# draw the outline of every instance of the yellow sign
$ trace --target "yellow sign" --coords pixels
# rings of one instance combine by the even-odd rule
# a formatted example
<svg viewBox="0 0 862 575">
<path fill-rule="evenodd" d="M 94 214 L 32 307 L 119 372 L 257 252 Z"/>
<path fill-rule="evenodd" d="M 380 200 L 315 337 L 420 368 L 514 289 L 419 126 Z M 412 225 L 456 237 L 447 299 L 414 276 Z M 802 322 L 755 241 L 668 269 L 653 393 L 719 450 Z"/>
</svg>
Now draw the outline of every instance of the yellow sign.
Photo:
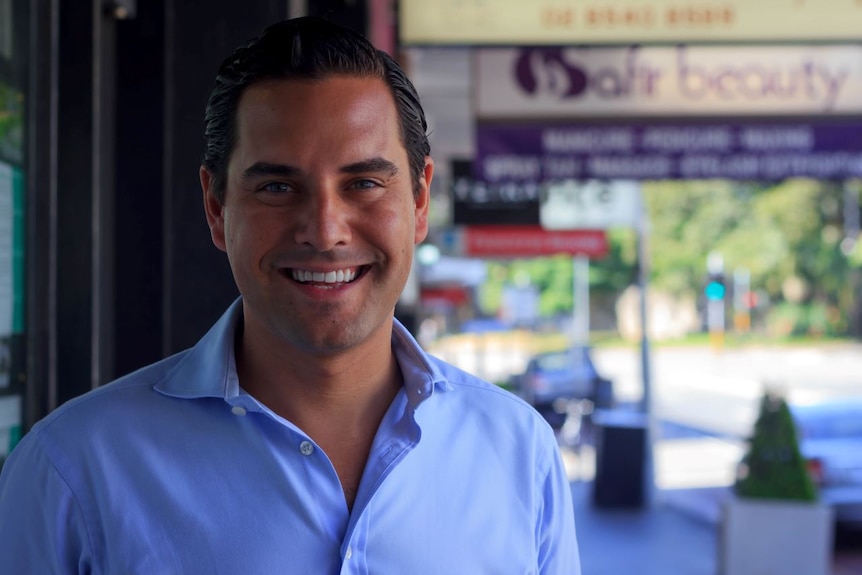
<svg viewBox="0 0 862 575">
<path fill-rule="evenodd" d="M 540 45 L 726 42 L 862 41 L 862 0 L 728 0 L 722 1 L 646 0 L 400 0 L 400 40 L 405 44 L 490 45 Z"/>
</svg>

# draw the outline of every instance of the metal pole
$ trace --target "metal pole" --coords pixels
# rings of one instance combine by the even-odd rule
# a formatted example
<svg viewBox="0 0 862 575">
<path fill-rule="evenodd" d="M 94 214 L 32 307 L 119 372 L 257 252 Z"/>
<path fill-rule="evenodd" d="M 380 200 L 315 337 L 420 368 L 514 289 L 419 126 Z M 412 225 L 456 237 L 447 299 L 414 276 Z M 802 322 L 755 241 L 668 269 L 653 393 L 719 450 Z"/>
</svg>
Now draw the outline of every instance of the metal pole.
<svg viewBox="0 0 862 575">
<path fill-rule="evenodd" d="M 653 413 L 649 331 L 648 326 L 648 303 L 647 290 L 650 272 L 649 243 L 649 220 L 641 186 L 639 184 L 637 237 L 638 251 L 638 281 L 640 296 L 641 342 L 642 390 L 641 410 L 646 420 L 646 427 L 644 437 L 644 467 L 643 482 L 645 501 L 649 507 L 654 503 L 656 496 L 654 477 L 654 455 L 653 451 L 654 439 L 657 435 L 656 423 Z"/>
<path fill-rule="evenodd" d="M 575 255 L 573 259 L 573 344 L 577 346 L 587 345 L 589 341 L 590 312 L 589 305 L 590 300 L 589 293 L 589 258 L 584 255 Z"/>
<path fill-rule="evenodd" d="M 639 216 L 637 228 L 638 260 L 638 284 L 640 296 L 641 354 L 642 378 L 643 391 L 641 405 L 641 410 L 649 415 L 652 409 L 652 388 L 650 358 L 650 348 L 648 324 L 648 315 L 647 292 L 650 270 L 650 264 L 648 247 L 649 225 L 648 216 L 641 188 L 639 196 Z"/>
</svg>

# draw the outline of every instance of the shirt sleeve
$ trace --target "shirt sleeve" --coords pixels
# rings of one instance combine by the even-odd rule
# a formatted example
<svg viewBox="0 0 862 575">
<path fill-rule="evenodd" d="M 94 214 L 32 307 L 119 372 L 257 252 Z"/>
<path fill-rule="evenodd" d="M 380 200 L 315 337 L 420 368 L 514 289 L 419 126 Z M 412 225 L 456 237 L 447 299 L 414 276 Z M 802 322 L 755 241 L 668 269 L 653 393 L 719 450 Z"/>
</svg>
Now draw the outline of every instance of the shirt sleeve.
<svg viewBox="0 0 862 575">
<path fill-rule="evenodd" d="M 79 504 L 66 481 L 62 477 L 36 437 L 25 436 L 8 458 L 0 473 L 0 558 L 4 572 L 67 575 L 92 575 L 86 523 Z"/>
<path fill-rule="evenodd" d="M 570 483 L 559 452 L 555 444 L 550 457 L 550 464 L 542 486 L 537 527 L 538 561 L 539 573 L 543 575 L 581 575 L 579 554 L 575 526 L 575 517 Z"/>
</svg>

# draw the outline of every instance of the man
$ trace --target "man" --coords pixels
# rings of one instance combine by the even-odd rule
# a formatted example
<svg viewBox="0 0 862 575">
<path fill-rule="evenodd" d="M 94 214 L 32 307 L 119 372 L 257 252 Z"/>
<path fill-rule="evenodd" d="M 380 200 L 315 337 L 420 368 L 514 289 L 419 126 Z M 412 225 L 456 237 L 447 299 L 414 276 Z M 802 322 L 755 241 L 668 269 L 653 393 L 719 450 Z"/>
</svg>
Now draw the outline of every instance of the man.
<svg viewBox="0 0 862 575">
<path fill-rule="evenodd" d="M 537 413 L 516 397 L 425 354 L 392 314 L 410 270 L 414 245 L 426 238 L 430 182 L 433 174 L 424 115 L 413 87 L 397 64 L 356 34 L 315 18 L 277 23 L 222 63 L 206 113 L 207 150 L 200 173 L 205 211 L 215 246 L 226 252 L 241 296 L 195 347 L 68 402 L 32 429 L 12 453 L 0 477 L 0 565 L 8 573 L 179 574 L 507 574 L 546 573 L 576 575 L 580 572 L 570 490 L 552 432 Z"/>
</svg>

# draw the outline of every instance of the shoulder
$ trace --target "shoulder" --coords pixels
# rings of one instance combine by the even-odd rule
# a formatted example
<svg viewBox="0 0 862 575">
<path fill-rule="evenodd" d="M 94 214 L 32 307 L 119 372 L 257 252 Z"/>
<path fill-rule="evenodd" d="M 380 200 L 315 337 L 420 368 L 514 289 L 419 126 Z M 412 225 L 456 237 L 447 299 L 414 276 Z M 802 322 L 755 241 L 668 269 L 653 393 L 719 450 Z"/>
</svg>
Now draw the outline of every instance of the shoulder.
<svg viewBox="0 0 862 575">
<path fill-rule="evenodd" d="M 427 355 L 428 361 L 433 364 L 438 371 L 454 389 L 458 389 L 462 392 L 475 393 L 484 397 L 486 395 L 495 397 L 506 402 L 511 402 L 516 406 L 524 407 L 533 410 L 528 404 L 516 395 L 499 386 L 472 374 L 443 360 L 431 355 Z"/>
<path fill-rule="evenodd" d="M 458 391 L 457 395 L 466 394 L 469 398 L 489 400 L 508 405 L 510 409 L 527 413 L 535 411 L 528 404 L 512 393 L 496 385 L 478 377 L 425 351 L 407 330 L 397 320 L 394 325 L 393 338 L 393 349 L 406 378 L 426 381 L 435 389 L 442 391 Z"/>
<path fill-rule="evenodd" d="M 522 412 L 531 417 L 537 413 L 528 403 L 513 393 L 497 385 L 487 381 L 432 355 L 427 355 L 428 361 L 445 380 L 450 390 L 469 397 L 478 401 L 492 401 L 516 412 Z"/>
<path fill-rule="evenodd" d="M 61 438 L 72 435 L 84 440 L 87 433 L 98 433 L 118 430 L 113 425 L 123 422 L 130 412 L 145 410 L 154 402 L 158 402 L 163 396 L 154 390 L 155 385 L 162 381 L 182 359 L 188 353 L 184 351 L 158 362 L 142 368 L 70 400 L 60 406 L 34 425 L 24 438 L 46 436 L 52 438 Z"/>
<path fill-rule="evenodd" d="M 137 371 L 68 401 L 38 422 L 24 436 L 10 454 L 2 469 L 2 476 L 7 487 L 14 484 L 26 491 L 27 477 L 38 483 L 58 482 L 78 499 L 80 504 L 86 508 L 88 477 L 104 472 L 133 457 L 140 443 L 155 432 L 166 432 L 168 427 L 179 418 L 165 414 L 179 411 L 167 408 L 166 403 L 175 400 L 155 391 L 154 386 L 167 375 L 183 356 L 183 352 Z"/>
<path fill-rule="evenodd" d="M 469 373 L 438 358 L 428 356 L 429 363 L 433 363 L 437 372 L 442 378 L 442 383 L 438 385 L 431 403 L 445 415 L 443 419 L 451 424 L 455 423 L 460 437 L 464 437 L 467 424 L 481 436 L 482 441 L 490 440 L 502 448 L 509 442 L 517 445 L 516 449 L 532 452 L 535 457 L 544 460 L 554 457 L 557 447 L 555 434 L 545 418 L 524 400 L 509 391 Z"/>
</svg>

